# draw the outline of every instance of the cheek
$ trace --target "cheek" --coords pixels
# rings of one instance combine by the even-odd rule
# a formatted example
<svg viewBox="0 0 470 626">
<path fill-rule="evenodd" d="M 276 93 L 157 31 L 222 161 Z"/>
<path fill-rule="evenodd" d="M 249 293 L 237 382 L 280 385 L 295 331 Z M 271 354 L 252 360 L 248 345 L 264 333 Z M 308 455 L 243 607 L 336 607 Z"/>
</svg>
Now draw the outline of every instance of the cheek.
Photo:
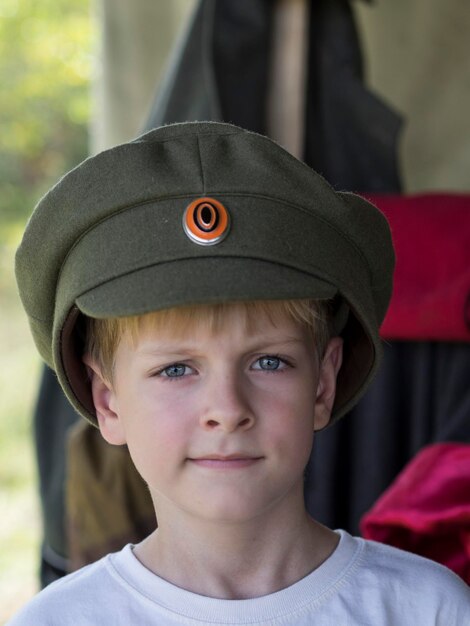
<svg viewBox="0 0 470 626">
<path fill-rule="evenodd" d="M 313 423 L 313 419 L 298 420 L 296 415 L 295 418 L 285 417 L 276 424 L 271 425 L 267 436 L 271 439 L 272 443 L 279 451 L 282 456 L 286 458 L 290 458 L 295 465 L 307 463 L 312 449 L 314 433 Z"/>
<path fill-rule="evenodd" d="M 135 413 L 129 421 L 128 419 L 127 440 L 129 447 L 136 445 L 153 452 L 155 457 L 165 457 L 171 455 L 173 451 L 183 448 L 188 437 L 189 427 L 184 417 L 174 413 L 170 415 L 164 415 L 156 410 L 154 413 L 150 414 Z"/>
<path fill-rule="evenodd" d="M 154 393 L 144 386 L 128 397 L 120 406 L 122 414 L 126 433 L 126 438 L 130 453 L 138 469 L 143 465 L 164 466 L 170 459 L 183 453 L 191 431 L 190 423 L 191 419 L 183 403 L 176 398 L 170 399 L 168 395 Z"/>
<path fill-rule="evenodd" d="M 173 478 L 184 463 L 187 454 L 187 433 L 177 420 L 159 419 L 157 415 L 153 420 L 145 419 L 144 423 L 131 429 L 131 433 L 128 437 L 127 443 L 130 455 L 137 470 L 147 484 L 152 488 L 158 490 L 160 485 L 165 484 Z"/>
<path fill-rule="evenodd" d="M 277 380 L 267 381 L 271 383 L 263 389 L 259 389 L 256 395 L 256 407 L 258 412 L 284 418 L 283 423 L 289 423 L 289 428 L 293 428 L 292 420 L 296 421 L 298 428 L 302 423 L 310 421 L 313 423 L 316 396 L 315 391 L 315 380 L 313 376 L 303 376 L 299 378 L 291 376 L 283 378 L 281 374 Z"/>
<path fill-rule="evenodd" d="M 279 385 L 276 390 L 259 399 L 258 410 L 263 415 L 262 426 L 265 435 L 282 453 L 285 457 L 289 457 L 294 465 L 307 464 L 313 443 L 315 398 L 313 381 L 309 379 L 302 384 L 288 385 Z"/>
</svg>

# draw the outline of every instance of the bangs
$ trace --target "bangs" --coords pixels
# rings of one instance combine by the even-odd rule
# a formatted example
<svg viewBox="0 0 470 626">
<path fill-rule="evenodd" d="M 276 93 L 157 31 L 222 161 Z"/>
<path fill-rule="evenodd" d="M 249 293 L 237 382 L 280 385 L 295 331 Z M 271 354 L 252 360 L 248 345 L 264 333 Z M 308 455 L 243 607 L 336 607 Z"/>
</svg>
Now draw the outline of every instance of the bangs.
<svg viewBox="0 0 470 626">
<path fill-rule="evenodd" d="M 130 317 L 99 319 L 87 318 L 87 324 L 85 352 L 99 365 L 105 378 L 112 382 L 115 353 L 120 341 L 128 340 L 135 348 L 141 335 L 149 331 L 161 331 L 170 332 L 177 337 L 182 337 L 195 332 L 198 328 L 215 334 L 225 331 L 230 331 L 231 320 L 236 316 L 243 319 L 247 333 L 254 330 L 261 318 L 267 318 L 275 327 L 287 318 L 306 327 L 315 341 L 318 354 L 322 357 L 330 336 L 330 300 L 270 300 L 230 302 L 207 305 L 197 305 L 173 308 Z"/>
</svg>

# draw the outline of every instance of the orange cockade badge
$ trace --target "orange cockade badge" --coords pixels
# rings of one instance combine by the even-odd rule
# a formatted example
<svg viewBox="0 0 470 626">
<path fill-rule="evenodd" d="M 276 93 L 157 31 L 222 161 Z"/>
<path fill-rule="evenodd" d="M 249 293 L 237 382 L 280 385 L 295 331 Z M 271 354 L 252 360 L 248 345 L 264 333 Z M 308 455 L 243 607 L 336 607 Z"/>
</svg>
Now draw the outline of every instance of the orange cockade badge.
<svg viewBox="0 0 470 626">
<path fill-rule="evenodd" d="M 228 233 L 230 224 L 229 213 L 222 203 L 210 197 L 203 197 L 195 200 L 186 208 L 183 219 L 183 223 L 184 231 L 191 240 L 201 245 L 213 245 L 222 241 Z"/>
</svg>

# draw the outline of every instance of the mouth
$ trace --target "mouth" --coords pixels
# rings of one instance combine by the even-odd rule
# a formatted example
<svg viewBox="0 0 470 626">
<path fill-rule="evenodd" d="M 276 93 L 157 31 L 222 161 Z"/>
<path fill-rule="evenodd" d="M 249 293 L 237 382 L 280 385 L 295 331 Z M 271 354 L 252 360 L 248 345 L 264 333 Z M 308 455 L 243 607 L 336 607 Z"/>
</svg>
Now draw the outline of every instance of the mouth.
<svg viewBox="0 0 470 626">
<path fill-rule="evenodd" d="M 204 467 L 214 469 L 239 469 L 249 467 L 259 462 L 264 457 L 254 456 L 238 453 L 228 455 L 221 455 L 213 454 L 190 458 L 188 460 L 193 464 L 200 467 Z"/>
</svg>

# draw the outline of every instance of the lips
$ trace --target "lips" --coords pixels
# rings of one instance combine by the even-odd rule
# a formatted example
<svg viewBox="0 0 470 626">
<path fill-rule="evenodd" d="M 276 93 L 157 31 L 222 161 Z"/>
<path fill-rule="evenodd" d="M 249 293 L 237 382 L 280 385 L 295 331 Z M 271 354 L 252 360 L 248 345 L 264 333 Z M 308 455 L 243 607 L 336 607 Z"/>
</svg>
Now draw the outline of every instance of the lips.
<svg viewBox="0 0 470 626">
<path fill-rule="evenodd" d="M 218 460 L 222 461 L 233 460 L 249 459 L 262 458 L 255 455 L 240 453 L 235 453 L 227 455 L 217 454 L 213 454 L 201 455 L 197 457 L 192 457 L 191 460 Z"/>
<path fill-rule="evenodd" d="M 238 453 L 228 455 L 210 454 L 187 459 L 192 463 L 198 466 L 215 469 L 239 469 L 252 466 L 261 460 L 263 457 Z"/>
</svg>

